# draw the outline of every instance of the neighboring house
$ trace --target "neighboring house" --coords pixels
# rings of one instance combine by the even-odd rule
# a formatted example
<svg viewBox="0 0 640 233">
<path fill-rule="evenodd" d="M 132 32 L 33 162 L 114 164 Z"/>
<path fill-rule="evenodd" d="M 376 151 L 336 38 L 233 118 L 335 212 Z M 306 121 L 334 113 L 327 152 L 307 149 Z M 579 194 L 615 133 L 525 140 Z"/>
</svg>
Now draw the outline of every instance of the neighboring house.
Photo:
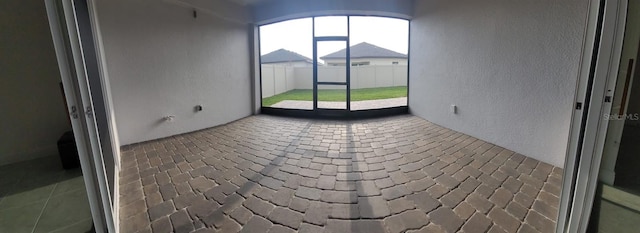
<svg viewBox="0 0 640 233">
<path fill-rule="evenodd" d="M 407 65 L 407 55 L 377 46 L 366 42 L 363 42 L 350 47 L 351 66 L 376 65 Z M 328 66 L 344 66 L 346 62 L 346 49 L 343 49 L 336 52 L 320 57 Z"/>
<path fill-rule="evenodd" d="M 291 51 L 283 49 L 280 49 L 261 56 L 261 64 L 266 65 L 264 64 L 275 65 L 288 66 L 299 67 L 312 66 L 313 62 L 312 59 Z"/>
</svg>

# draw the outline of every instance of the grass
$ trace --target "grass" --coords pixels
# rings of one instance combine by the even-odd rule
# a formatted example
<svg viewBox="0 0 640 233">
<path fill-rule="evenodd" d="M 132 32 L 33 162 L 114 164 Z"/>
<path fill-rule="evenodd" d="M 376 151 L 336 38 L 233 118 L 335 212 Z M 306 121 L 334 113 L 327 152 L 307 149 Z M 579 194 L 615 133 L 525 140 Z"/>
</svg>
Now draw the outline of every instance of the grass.
<svg viewBox="0 0 640 233">
<path fill-rule="evenodd" d="M 351 90 L 351 101 L 372 100 L 405 97 L 407 96 L 407 86 L 399 86 L 397 87 L 386 87 L 376 88 L 354 89 Z M 267 98 L 262 98 L 262 104 L 267 107 L 284 100 L 292 100 L 313 101 L 313 90 L 305 89 L 296 89 Z M 318 90 L 318 101 L 325 101 L 338 102 L 346 100 L 346 93 L 344 89 L 342 90 Z"/>
</svg>

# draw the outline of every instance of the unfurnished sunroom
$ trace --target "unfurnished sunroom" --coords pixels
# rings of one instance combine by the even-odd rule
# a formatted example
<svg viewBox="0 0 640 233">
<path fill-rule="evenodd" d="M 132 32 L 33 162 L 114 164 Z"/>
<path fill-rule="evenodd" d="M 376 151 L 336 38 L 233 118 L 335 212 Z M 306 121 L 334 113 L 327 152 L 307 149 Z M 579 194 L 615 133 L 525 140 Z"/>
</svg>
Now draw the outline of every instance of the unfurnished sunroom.
<svg viewBox="0 0 640 233">
<path fill-rule="evenodd" d="M 415 1 L 407 0 L 393 1 L 195 0 L 139 1 L 47 0 L 42 7 L 42 21 L 47 17 L 53 44 L 42 45 L 55 55 L 78 154 L 91 216 L 82 223 L 98 232 L 552 232 L 621 231 L 633 229 L 640 209 L 636 204 L 639 185 L 630 164 L 638 164 L 632 142 L 637 138 L 637 85 L 635 80 L 639 39 L 637 5 L 634 1 Z M 0 215 L 4 200 L 16 200 L 21 191 L 0 194 Z M 16 229 L 14 225 L 0 221 L 0 229 Z M 20 151 L 0 162 L 19 160 Z M 36 222 L 29 229 L 35 232 L 42 224 Z M 28 66 L 15 59 L 14 66 Z M 6 214 L 9 220 L 20 215 Z"/>
</svg>

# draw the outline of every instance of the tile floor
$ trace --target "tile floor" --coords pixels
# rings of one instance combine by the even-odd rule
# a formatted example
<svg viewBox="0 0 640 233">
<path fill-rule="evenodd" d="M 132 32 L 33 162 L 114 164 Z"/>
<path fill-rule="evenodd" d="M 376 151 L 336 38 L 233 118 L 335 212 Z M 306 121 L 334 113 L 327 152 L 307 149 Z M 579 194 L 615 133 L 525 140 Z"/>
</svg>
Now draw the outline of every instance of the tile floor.
<svg viewBox="0 0 640 233">
<path fill-rule="evenodd" d="M 0 232 L 24 233 L 56 232 L 63 233 L 84 233 L 91 229 L 92 224 L 89 206 L 81 171 L 77 169 L 65 171 L 62 167 L 58 157 L 45 157 L 0 167 Z"/>
<path fill-rule="evenodd" d="M 597 190 L 590 218 L 590 224 L 586 232 L 611 233 L 626 233 L 637 232 L 640 227 L 640 197 L 623 189 L 605 184 L 601 183 Z"/>
<path fill-rule="evenodd" d="M 121 179 L 121 232 L 374 232 L 550 232 L 554 229 L 560 190 L 562 169 L 538 161 L 466 135 L 436 125 L 414 116 L 408 115 L 369 120 L 335 121 L 286 118 L 260 115 L 248 117 L 226 125 L 163 139 L 123 147 Z"/>
</svg>

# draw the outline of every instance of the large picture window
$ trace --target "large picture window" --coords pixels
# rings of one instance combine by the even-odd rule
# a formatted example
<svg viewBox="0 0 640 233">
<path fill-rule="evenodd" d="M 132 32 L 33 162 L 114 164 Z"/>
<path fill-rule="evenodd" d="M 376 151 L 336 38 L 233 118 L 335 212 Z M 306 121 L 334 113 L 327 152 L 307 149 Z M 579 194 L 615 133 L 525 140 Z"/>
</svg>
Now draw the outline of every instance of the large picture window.
<svg viewBox="0 0 640 233">
<path fill-rule="evenodd" d="M 346 16 L 324 16 L 291 20 L 260 26 L 261 84 L 262 108 L 281 109 L 319 110 L 325 109 L 353 111 L 402 107 L 407 106 L 409 24 L 407 20 L 382 17 Z"/>
</svg>

